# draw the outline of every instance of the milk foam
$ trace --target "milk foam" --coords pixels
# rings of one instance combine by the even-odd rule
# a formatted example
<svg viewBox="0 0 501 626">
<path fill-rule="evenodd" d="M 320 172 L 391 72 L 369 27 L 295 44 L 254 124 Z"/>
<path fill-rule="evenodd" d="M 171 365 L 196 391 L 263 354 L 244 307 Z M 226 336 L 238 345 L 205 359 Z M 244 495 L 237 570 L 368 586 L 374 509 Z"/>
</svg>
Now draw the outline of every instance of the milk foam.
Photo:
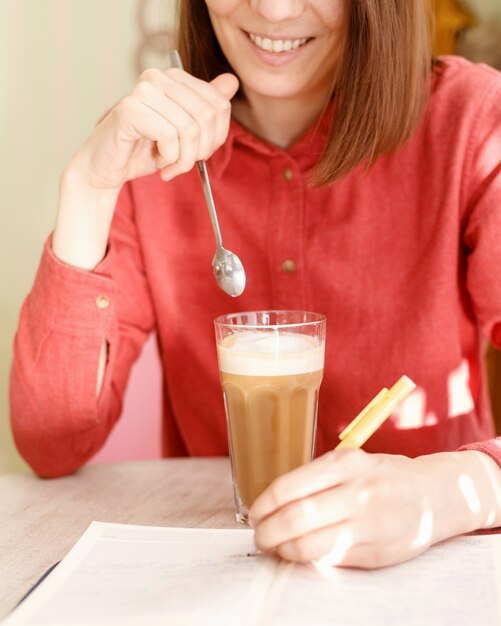
<svg viewBox="0 0 501 626">
<path fill-rule="evenodd" d="M 278 333 L 271 330 L 262 332 L 252 331 L 242 331 L 226 337 L 218 347 L 219 366 L 222 372 L 230 374 L 254 376 L 281 376 L 301 374 L 317 371 L 323 369 L 324 357 L 324 342 L 320 346 L 314 338 L 306 335 L 290 333 Z"/>
</svg>

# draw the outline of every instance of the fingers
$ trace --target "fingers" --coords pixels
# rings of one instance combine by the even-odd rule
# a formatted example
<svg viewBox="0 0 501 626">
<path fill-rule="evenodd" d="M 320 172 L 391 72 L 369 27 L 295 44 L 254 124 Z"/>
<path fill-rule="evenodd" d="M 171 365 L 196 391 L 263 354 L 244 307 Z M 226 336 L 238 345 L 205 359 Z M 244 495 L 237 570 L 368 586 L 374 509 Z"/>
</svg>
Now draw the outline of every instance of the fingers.
<svg viewBox="0 0 501 626">
<path fill-rule="evenodd" d="M 138 99 L 128 96 L 112 111 L 119 119 L 118 128 L 119 126 L 118 142 L 133 142 L 145 138 L 156 143 L 159 153 L 164 161 L 168 163 L 176 162 L 179 158 L 179 144 L 177 130 L 167 119 L 150 107 L 146 105 Z"/>
<path fill-rule="evenodd" d="M 188 171 L 192 168 L 195 161 L 204 158 L 211 154 L 215 147 L 214 126 L 196 119 L 191 115 L 189 106 L 182 107 L 173 99 L 165 98 L 155 86 L 149 83 L 141 83 L 145 85 L 142 89 L 143 93 L 150 91 L 149 97 L 145 100 L 145 104 L 157 112 L 172 125 L 176 132 L 174 141 L 177 149 L 177 158 L 169 160 L 164 158 L 158 161 L 158 165 L 164 172 L 169 166 L 172 176 Z M 160 156 L 164 157 L 164 149 L 160 143 L 158 147 Z"/>
<path fill-rule="evenodd" d="M 175 161 L 165 160 L 161 145 L 158 150 L 162 158 L 157 160 L 158 164 L 162 168 L 162 178 L 167 179 L 191 169 L 195 161 L 208 158 L 225 140 L 228 132 L 231 108 L 229 100 L 238 87 L 238 81 L 231 74 L 221 75 L 210 84 L 197 79 L 181 70 L 175 69 L 164 72 L 150 69 L 144 72 L 132 95 L 161 116 L 176 129 L 178 140 L 178 155 Z"/>
<path fill-rule="evenodd" d="M 206 158 L 213 147 L 216 139 L 216 124 L 221 125 L 217 108 L 211 100 L 203 97 L 193 89 L 159 71 L 147 70 L 142 76 L 134 91 L 145 103 L 154 108 L 176 127 L 181 141 L 185 137 L 191 142 L 197 145 L 196 157 Z M 218 129 L 220 136 L 222 130 Z"/>
<path fill-rule="evenodd" d="M 257 498 L 252 507 L 249 516 L 250 524 L 255 528 L 261 523 L 264 518 L 288 504 L 311 495 L 340 485 L 348 479 L 352 479 L 367 470 L 367 466 L 371 461 L 369 455 L 360 450 L 341 450 L 330 452 L 303 466 L 278 478 Z"/>
<path fill-rule="evenodd" d="M 352 521 L 348 521 L 344 523 L 323 528 L 284 543 L 277 547 L 276 551 L 280 557 L 288 561 L 303 562 L 321 561 L 328 565 L 345 565 L 352 562 L 355 554 L 360 559 L 360 554 L 367 550 L 370 544 L 366 541 L 361 527 Z"/>
<path fill-rule="evenodd" d="M 343 522 L 356 515 L 359 501 L 352 486 L 341 485 L 308 497 L 296 500 L 283 506 L 270 515 L 264 518 L 255 529 L 255 542 L 257 547 L 264 551 L 269 551 L 281 545 L 314 532 L 324 527 L 328 527 Z"/>
<path fill-rule="evenodd" d="M 224 96 L 226 100 L 231 100 L 236 93 L 239 86 L 239 82 L 236 76 L 232 74 L 226 73 L 218 76 L 209 83 L 214 87 Z"/>
<path fill-rule="evenodd" d="M 276 549 L 277 555 L 286 560 L 296 562 L 315 562 L 321 566 L 351 567 L 365 569 L 375 569 L 403 562 L 423 552 L 425 548 L 410 551 L 407 546 L 389 541 L 385 542 L 380 541 L 373 535 L 369 537 L 365 525 L 353 521 L 349 521 L 344 523 L 323 528 L 293 540 L 284 543 Z"/>
<path fill-rule="evenodd" d="M 234 74 L 226 73 L 219 75 L 209 83 L 199 79 L 180 69 L 174 68 L 164 73 L 164 75 L 174 77 L 176 81 L 190 87 L 202 95 L 210 101 L 216 106 L 219 104 L 223 105 L 235 95 L 239 86 L 238 78 Z"/>
</svg>

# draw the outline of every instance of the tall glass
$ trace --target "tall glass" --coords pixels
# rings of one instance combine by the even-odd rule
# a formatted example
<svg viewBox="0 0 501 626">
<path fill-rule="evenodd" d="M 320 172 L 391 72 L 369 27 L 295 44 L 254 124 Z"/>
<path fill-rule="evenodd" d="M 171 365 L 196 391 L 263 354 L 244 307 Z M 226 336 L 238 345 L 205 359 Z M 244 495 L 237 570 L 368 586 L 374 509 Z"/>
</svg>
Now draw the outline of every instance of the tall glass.
<svg viewBox="0 0 501 626">
<path fill-rule="evenodd" d="M 315 450 L 317 413 L 319 389 L 323 375 L 325 343 L 326 317 L 320 314 L 298 311 L 257 311 L 225 315 L 217 318 L 215 323 L 219 368 L 225 403 L 236 510 L 237 522 L 247 522 L 249 509 L 254 501 L 275 478 L 313 459 Z"/>
</svg>

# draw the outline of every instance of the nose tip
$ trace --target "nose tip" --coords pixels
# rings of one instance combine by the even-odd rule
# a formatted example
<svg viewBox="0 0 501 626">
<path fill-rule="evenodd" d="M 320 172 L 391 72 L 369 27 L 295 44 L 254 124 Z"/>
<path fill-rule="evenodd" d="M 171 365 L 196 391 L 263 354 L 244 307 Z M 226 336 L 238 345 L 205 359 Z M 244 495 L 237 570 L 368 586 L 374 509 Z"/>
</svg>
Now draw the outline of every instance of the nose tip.
<svg viewBox="0 0 501 626">
<path fill-rule="evenodd" d="M 304 11 L 304 0 L 251 0 L 250 5 L 253 10 L 261 15 L 270 22 L 278 22 L 299 17 Z"/>
</svg>

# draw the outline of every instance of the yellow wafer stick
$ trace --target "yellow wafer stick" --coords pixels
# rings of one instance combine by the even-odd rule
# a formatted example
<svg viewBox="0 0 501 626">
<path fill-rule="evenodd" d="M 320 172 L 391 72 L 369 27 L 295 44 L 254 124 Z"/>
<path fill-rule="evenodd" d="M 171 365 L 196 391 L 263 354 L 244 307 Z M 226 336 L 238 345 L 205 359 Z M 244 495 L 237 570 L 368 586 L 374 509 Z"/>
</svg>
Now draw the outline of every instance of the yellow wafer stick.
<svg viewBox="0 0 501 626">
<path fill-rule="evenodd" d="M 366 406 L 346 427 L 339 435 L 339 439 L 342 440 L 362 421 L 370 410 L 385 396 L 388 391 L 388 387 L 384 387 Z"/>
<path fill-rule="evenodd" d="M 358 421 L 340 443 L 336 447 L 336 449 L 347 448 L 360 448 L 391 414 L 399 403 L 415 389 L 416 385 L 409 377 L 403 376 L 386 392 L 381 400 L 373 404 L 372 408 L 367 411 L 362 420 Z"/>
</svg>

